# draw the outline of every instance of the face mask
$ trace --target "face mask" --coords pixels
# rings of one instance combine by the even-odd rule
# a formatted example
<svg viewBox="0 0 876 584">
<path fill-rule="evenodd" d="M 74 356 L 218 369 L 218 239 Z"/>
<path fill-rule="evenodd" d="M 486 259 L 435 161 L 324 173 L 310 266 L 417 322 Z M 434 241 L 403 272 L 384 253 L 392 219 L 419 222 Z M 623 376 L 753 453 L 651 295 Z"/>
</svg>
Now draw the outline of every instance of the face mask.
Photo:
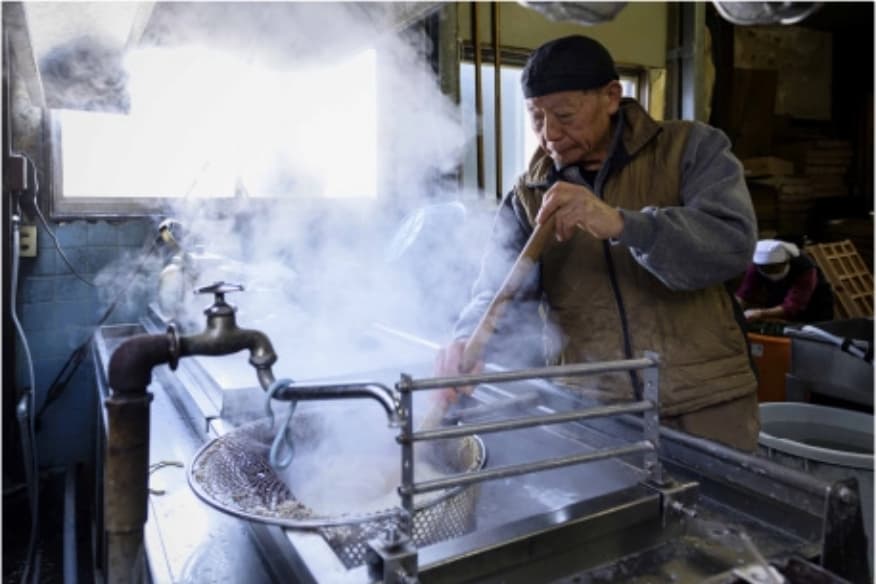
<svg viewBox="0 0 876 584">
<path fill-rule="evenodd" d="M 781 272 L 773 274 L 766 273 L 758 268 L 760 275 L 772 281 L 776 282 L 781 280 L 786 277 L 790 270 L 790 265 L 786 265 L 784 269 Z"/>
</svg>

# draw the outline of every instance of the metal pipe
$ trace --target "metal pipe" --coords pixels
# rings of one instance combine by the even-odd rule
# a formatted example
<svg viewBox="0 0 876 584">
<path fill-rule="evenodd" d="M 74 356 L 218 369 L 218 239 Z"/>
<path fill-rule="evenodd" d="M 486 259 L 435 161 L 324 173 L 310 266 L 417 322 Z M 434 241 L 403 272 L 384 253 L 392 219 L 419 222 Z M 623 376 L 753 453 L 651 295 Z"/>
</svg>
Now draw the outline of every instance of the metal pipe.
<svg viewBox="0 0 876 584">
<path fill-rule="evenodd" d="M 652 402 L 645 401 L 626 404 L 621 404 L 554 414 L 535 416 L 476 424 L 467 424 L 462 426 L 434 429 L 410 434 L 410 441 L 422 441 L 461 437 L 476 434 L 491 433 L 526 428 L 535 426 L 556 424 L 588 419 L 631 413 L 640 413 L 655 410 L 657 406 Z"/>
<path fill-rule="evenodd" d="M 412 490 L 415 479 L 415 458 L 412 440 L 401 441 L 401 482 L 400 495 L 404 514 L 402 529 L 406 536 L 412 540 L 414 535 L 413 531 L 414 503 Z M 398 438 L 413 435 L 413 417 L 410 413 L 413 407 L 413 394 L 409 391 L 401 392 L 401 406 L 406 414 L 402 431 Z M 411 379 L 407 375 L 402 375 L 402 379 Z"/>
<path fill-rule="evenodd" d="M 175 369 L 177 359 L 182 356 L 195 355 L 219 356 L 236 353 L 242 350 L 249 350 L 250 354 L 249 362 L 257 371 L 257 377 L 263 389 L 267 391 L 275 380 L 270 368 L 277 361 L 277 356 L 267 335 L 258 330 L 238 328 L 235 316 L 236 308 L 225 301 L 225 294 L 244 290 L 241 285 L 219 281 L 196 290 L 196 294 L 214 294 L 214 302 L 203 311 L 207 318 L 205 330 L 197 335 L 178 337 L 178 344 L 174 345 L 171 366 Z M 172 341 L 177 339 L 174 331 L 168 331 Z"/>
<path fill-rule="evenodd" d="M 143 385 L 141 393 L 124 393 L 116 391 L 105 401 L 108 419 L 108 433 L 104 467 L 104 512 L 106 531 L 106 566 L 107 581 L 114 584 L 134 584 L 145 556 L 141 552 L 143 545 L 143 527 L 147 518 L 150 410 L 151 396 Z"/>
<path fill-rule="evenodd" d="M 808 473 L 778 463 L 768 459 L 752 455 L 717 442 L 661 425 L 660 432 L 665 440 L 662 441 L 664 452 L 675 461 L 680 461 L 686 466 L 699 469 L 695 461 L 678 450 L 682 447 L 691 448 L 716 460 L 733 464 L 760 475 L 768 476 L 817 497 L 826 497 L 830 488 L 830 484 Z M 734 476 L 728 476 L 728 480 L 734 481 Z M 632 423 L 640 422 L 633 418 Z"/>
<path fill-rule="evenodd" d="M 496 166 L 496 201 L 501 201 L 503 195 L 502 174 L 502 118 L 501 95 L 501 59 L 500 36 L 500 4 L 492 1 L 492 36 L 494 59 L 494 119 Z"/>
<path fill-rule="evenodd" d="M 104 464 L 104 512 L 106 531 L 106 559 L 107 581 L 116 584 L 134 583 L 144 557 L 141 552 L 143 545 L 143 527 L 147 518 L 150 408 L 152 397 L 146 390 L 151 381 L 151 370 L 156 365 L 170 362 L 173 344 L 168 335 L 138 335 L 125 341 L 114 352 L 108 367 L 108 379 L 112 392 L 105 402 L 107 413 L 107 445 Z"/>
<path fill-rule="evenodd" d="M 157 334 L 155 335 L 136 335 L 126 340 L 113 352 L 108 368 L 108 382 L 114 393 L 122 395 L 133 394 L 145 394 L 146 388 L 151 382 L 151 371 L 154 366 L 159 364 L 168 363 L 171 357 L 171 341 L 167 335 Z"/>
<path fill-rule="evenodd" d="M 234 316 L 234 308 L 224 302 L 224 293 L 234 289 L 233 285 L 218 283 L 203 290 L 215 293 L 215 302 L 205 312 L 207 319 L 206 330 L 196 335 L 179 337 L 174 326 L 169 327 L 167 334 L 139 335 L 127 339 L 113 353 L 108 366 L 108 380 L 112 394 L 104 401 L 107 412 L 107 445 L 104 464 L 104 499 L 106 534 L 106 581 L 115 584 L 132 584 L 138 581 L 144 571 L 143 528 L 147 518 L 151 394 L 146 390 L 151 381 L 153 367 L 166 363 L 175 368 L 180 357 L 192 355 L 225 355 L 248 349 L 250 353 L 250 363 L 256 368 L 259 381 L 266 389 L 274 381 L 270 367 L 277 359 L 268 337 L 259 331 L 237 328 Z"/>
<path fill-rule="evenodd" d="M 258 381 L 261 387 L 266 390 L 272 386 L 275 382 L 275 378 L 270 367 L 256 367 L 256 372 Z"/>
<path fill-rule="evenodd" d="M 112 392 L 105 402 L 107 413 L 107 445 L 104 464 L 104 511 L 106 534 L 106 581 L 115 584 L 133 584 L 144 557 L 141 552 L 143 544 L 143 526 L 147 520 L 150 405 L 153 396 L 147 392 L 153 366 L 171 361 L 173 344 L 169 335 L 137 335 L 123 342 L 113 353 L 108 368 L 108 379 Z"/>
<path fill-rule="evenodd" d="M 77 553 L 76 502 L 76 473 L 75 466 L 70 466 L 67 471 L 65 477 L 64 511 L 63 528 L 63 552 L 62 556 L 63 568 L 63 584 L 76 584 L 78 580 Z"/>
<path fill-rule="evenodd" d="M 483 194 L 485 187 L 484 164 L 483 114 L 482 75 L 482 64 L 480 48 L 480 38 L 478 12 L 478 2 L 470 2 L 472 35 L 474 54 L 475 110 L 476 116 L 476 140 L 477 162 L 477 186 L 479 194 Z"/>
<path fill-rule="evenodd" d="M 304 385 L 290 384 L 278 389 L 273 396 L 277 400 L 292 401 L 325 400 L 359 398 L 370 398 L 376 400 L 385 410 L 389 419 L 390 426 L 396 427 L 404 422 L 404 417 L 401 413 L 401 405 L 398 397 L 393 390 L 381 384 L 368 382 L 368 383 L 351 383 Z"/>
<path fill-rule="evenodd" d="M 273 381 L 273 377 L 270 367 L 277 361 L 277 356 L 268 337 L 258 330 L 238 328 L 233 322 L 233 318 L 230 323 L 224 318 L 208 319 L 208 326 L 204 331 L 198 334 L 179 338 L 179 356 L 203 355 L 208 356 L 219 356 L 231 354 L 244 350 L 249 350 L 250 354 L 249 362 L 257 371 L 259 381 L 263 389 L 267 389 Z"/>
<path fill-rule="evenodd" d="M 658 361 L 647 358 L 632 359 L 556 366 L 525 369 L 507 372 L 483 373 L 461 376 L 419 379 L 402 379 L 397 385 L 398 390 L 426 390 L 441 389 L 449 387 L 461 387 L 488 382 L 498 382 L 515 381 L 527 379 L 543 379 L 570 376 L 577 376 L 592 375 L 611 372 L 636 370 L 656 366 Z"/>
<path fill-rule="evenodd" d="M 659 439 L 660 432 L 659 409 L 655 407 L 643 415 L 644 433 L 644 438 L 652 443 L 656 447 L 654 451 L 645 455 L 644 466 L 649 473 L 651 481 L 658 485 L 664 483 L 663 469 L 658 454 L 660 444 Z M 659 403 L 659 368 L 656 366 L 644 369 L 642 375 L 644 388 L 642 397 L 647 401 L 655 404 Z M 659 357 L 656 353 L 646 352 L 644 357 L 658 361 Z"/>
<path fill-rule="evenodd" d="M 655 448 L 649 441 L 641 441 L 626 446 L 610 449 L 600 450 L 584 454 L 574 455 L 532 463 L 527 463 L 502 467 L 452 476 L 414 484 L 411 489 L 414 495 L 492 480 L 547 470 L 551 470 L 568 466 L 638 453 L 651 451 Z M 400 491 L 405 488 L 401 486 Z"/>
<path fill-rule="evenodd" d="M 442 418 L 442 424 L 455 424 L 459 422 L 466 422 L 470 420 L 494 415 L 499 413 L 533 405 L 540 402 L 541 398 L 540 394 L 536 392 L 530 392 L 521 395 L 477 406 L 451 409 Z"/>
</svg>

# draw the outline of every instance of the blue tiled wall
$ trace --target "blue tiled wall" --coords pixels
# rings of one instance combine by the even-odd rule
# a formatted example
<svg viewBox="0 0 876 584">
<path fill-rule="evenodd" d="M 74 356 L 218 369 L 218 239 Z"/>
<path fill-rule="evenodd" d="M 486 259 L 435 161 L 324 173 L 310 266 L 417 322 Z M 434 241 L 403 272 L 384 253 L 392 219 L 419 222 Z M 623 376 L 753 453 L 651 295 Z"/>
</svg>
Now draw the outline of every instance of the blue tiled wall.
<svg viewBox="0 0 876 584">
<path fill-rule="evenodd" d="M 60 256 L 53 241 L 42 225 L 38 225 L 38 255 L 34 258 L 21 258 L 17 303 L 18 313 L 32 353 L 37 392 L 38 408 L 45 398 L 46 391 L 72 352 L 89 337 L 108 306 L 107 290 L 101 291 L 77 278 Z M 89 460 L 92 456 L 91 437 L 96 419 L 95 382 L 90 356 L 81 365 L 62 396 L 46 410 L 37 436 L 41 466 L 48 467 Z M 145 218 L 117 222 L 99 221 L 74 221 L 51 225 L 65 254 L 77 272 L 90 282 L 105 268 L 120 260 L 136 257 L 144 250 L 144 243 L 154 232 L 153 223 Z M 146 302 L 120 302 L 108 322 L 134 322 L 141 316 Z M 30 385 L 24 352 L 19 345 L 16 351 L 16 378 L 21 387 Z"/>
</svg>

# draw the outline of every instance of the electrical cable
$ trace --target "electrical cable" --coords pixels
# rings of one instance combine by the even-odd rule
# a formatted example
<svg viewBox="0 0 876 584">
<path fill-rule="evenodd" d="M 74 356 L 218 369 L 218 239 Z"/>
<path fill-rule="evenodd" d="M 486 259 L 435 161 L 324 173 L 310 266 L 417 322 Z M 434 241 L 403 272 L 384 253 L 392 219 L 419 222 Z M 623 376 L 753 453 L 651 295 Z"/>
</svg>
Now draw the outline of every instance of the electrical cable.
<svg viewBox="0 0 876 584">
<path fill-rule="evenodd" d="M 12 249 L 12 266 L 10 300 L 11 318 L 23 348 L 28 370 L 30 387 L 22 398 L 17 411 L 22 431 L 22 448 L 24 457 L 26 480 L 29 490 L 31 513 L 31 529 L 21 583 L 27 584 L 33 566 L 39 528 L 39 498 L 38 453 L 36 447 L 35 420 L 34 413 L 36 401 L 36 385 L 33 361 L 26 335 L 17 314 L 16 304 L 20 253 L 20 217 L 13 214 L 12 221 L 13 234 Z"/>
<path fill-rule="evenodd" d="M 127 284 L 116 296 L 96 323 L 92 332 L 70 355 L 47 390 L 46 396 L 37 413 L 36 420 L 38 426 L 46 409 L 61 396 L 87 355 L 90 344 L 94 334 L 100 326 L 106 322 L 121 300 L 126 295 L 136 278 L 144 269 L 149 258 L 154 252 L 158 244 L 158 238 L 151 238 L 149 247 L 145 250 L 137 267 L 127 280 Z"/>
<path fill-rule="evenodd" d="M 36 383 L 32 356 L 27 338 L 17 314 L 17 292 L 20 258 L 20 218 L 17 214 L 12 217 L 13 230 L 11 292 L 11 318 L 23 348 L 27 364 L 30 387 L 20 401 L 17 411 L 20 426 L 27 487 L 30 501 L 31 527 L 21 584 L 28 584 L 39 579 L 39 565 L 37 545 L 39 538 L 39 461 L 36 443 L 36 429 L 42 415 L 48 406 L 60 397 L 87 354 L 88 347 L 96 329 L 107 320 L 141 271 L 157 246 L 159 238 L 151 238 L 151 244 L 130 278 L 127 285 L 116 297 L 98 321 L 94 330 L 82 344 L 74 350 L 47 391 L 45 400 L 37 413 L 36 403 Z M 33 208 L 53 242 L 59 254 L 74 276 L 92 287 L 98 287 L 79 274 L 69 260 L 55 234 L 50 227 L 38 204 L 39 181 L 37 168 L 27 156 L 22 155 L 34 169 Z"/>
<path fill-rule="evenodd" d="M 145 267 L 146 262 L 155 250 L 160 237 L 149 239 L 150 244 L 137 267 L 131 274 L 125 287 L 113 300 L 107 309 L 94 326 L 94 330 L 70 355 L 49 386 L 44 400 L 36 414 L 34 424 L 38 428 L 44 413 L 48 406 L 60 397 L 86 357 L 91 340 L 98 327 L 105 323 L 115 309 L 122 298 L 129 290 L 132 284 Z M 54 242 L 55 247 L 73 275 L 90 286 L 97 287 L 94 283 L 81 276 L 75 269 L 65 254 L 57 237 L 50 227 L 38 204 L 39 180 L 37 168 L 27 155 L 21 154 L 34 169 L 33 207 L 48 234 Z"/>
<path fill-rule="evenodd" d="M 37 199 L 37 195 L 39 188 L 38 169 L 26 155 L 21 154 L 34 168 L 34 175 L 33 206 L 37 215 L 46 231 L 52 240 L 56 249 L 64 262 L 75 277 L 81 281 L 92 287 L 97 288 L 97 285 L 78 273 L 66 255 L 56 235 L 50 227 L 48 222 L 40 208 Z"/>
</svg>

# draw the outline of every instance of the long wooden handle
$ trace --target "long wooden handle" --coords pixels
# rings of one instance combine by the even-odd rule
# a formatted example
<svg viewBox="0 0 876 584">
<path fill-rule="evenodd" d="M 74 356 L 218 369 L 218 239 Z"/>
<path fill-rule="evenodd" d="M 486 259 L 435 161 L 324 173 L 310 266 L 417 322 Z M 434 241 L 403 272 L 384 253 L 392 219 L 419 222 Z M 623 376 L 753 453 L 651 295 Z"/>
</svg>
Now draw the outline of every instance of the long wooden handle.
<svg viewBox="0 0 876 584">
<path fill-rule="evenodd" d="M 495 331 L 507 304 L 519 290 L 523 282 L 537 262 L 547 240 L 555 233 L 555 219 L 552 215 L 547 221 L 536 226 L 510 270 L 501 286 L 492 299 L 481 319 L 466 343 L 461 360 L 461 371 L 468 372 L 472 370 L 482 355 L 486 344 Z"/>
</svg>

